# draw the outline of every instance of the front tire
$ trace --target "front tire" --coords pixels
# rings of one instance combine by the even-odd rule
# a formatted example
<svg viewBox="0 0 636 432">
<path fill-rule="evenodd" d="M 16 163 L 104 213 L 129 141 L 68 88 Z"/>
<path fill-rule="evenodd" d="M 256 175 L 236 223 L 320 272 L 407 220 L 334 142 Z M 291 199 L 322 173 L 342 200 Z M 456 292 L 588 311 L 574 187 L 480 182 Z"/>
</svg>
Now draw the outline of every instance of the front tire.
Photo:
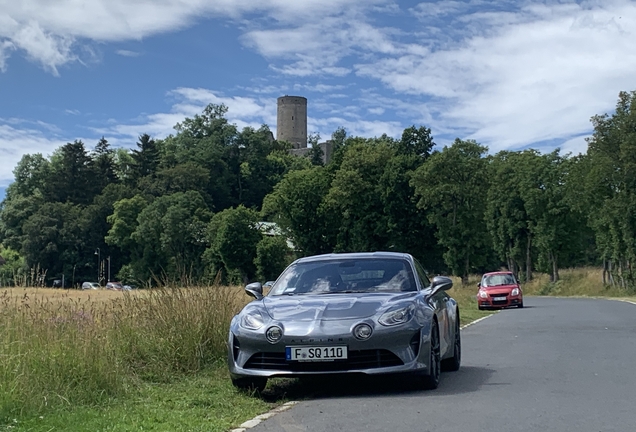
<svg viewBox="0 0 636 432">
<path fill-rule="evenodd" d="M 524 307 L 523 300 L 519 305 L 518 303 L 518 308 L 523 308 Z"/>
<path fill-rule="evenodd" d="M 439 329 L 437 321 L 433 320 L 431 332 L 429 368 L 429 373 L 421 377 L 422 383 L 422 387 L 426 389 L 432 390 L 437 388 L 439 384 L 441 371 L 440 341 L 439 333 Z"/>
<path fill-rule="evenodd" d="M 457 314 L 455 329 L 454 342 L 454 352 L 453 357 L 441 361 L 442 370 L 447 371 L 455 371 L 459 370 L 461 363 L 461 337 L 459 319 L 459 314 Z"/>
<path fill-rule="evenodd" d="M 238 389 L 243 391 L 261 393 L 267 385 L 267 378 L 263 377 L 244 377 L 240 378 L 232 378 L 232 383 L 234 387 Z"/>
</svg>

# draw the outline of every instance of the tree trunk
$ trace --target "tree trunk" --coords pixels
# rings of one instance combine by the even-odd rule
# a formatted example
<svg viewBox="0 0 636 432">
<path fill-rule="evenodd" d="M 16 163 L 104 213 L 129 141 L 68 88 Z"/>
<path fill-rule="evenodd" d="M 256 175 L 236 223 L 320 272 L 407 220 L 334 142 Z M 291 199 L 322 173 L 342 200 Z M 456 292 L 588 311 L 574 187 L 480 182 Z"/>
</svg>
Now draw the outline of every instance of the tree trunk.
<svg viewBox="0 0 636 432">
<path fill-rule="evenodd" d="M 526 261 L 525 278 L 527 283 L 533 279 L 532 270 L 531 244 L 532 240 L 531 238 L 531 234 L 529 232 L 527 239 Z"/>
<path fill-rule="evenodd" d="M 468 285 L 469 265 L 469 258 L 468 253 L 465 260 L 465 266 L 462 277 L 462 285 Z"/>
<path fill-rule="evenodd" d="M 550 260 L 552 264 L 552 268 L 551 281 L 555 283 L 559 281 L 558 265 L 556 256 L 554 253 L 550 252 Z"/>
</svg>

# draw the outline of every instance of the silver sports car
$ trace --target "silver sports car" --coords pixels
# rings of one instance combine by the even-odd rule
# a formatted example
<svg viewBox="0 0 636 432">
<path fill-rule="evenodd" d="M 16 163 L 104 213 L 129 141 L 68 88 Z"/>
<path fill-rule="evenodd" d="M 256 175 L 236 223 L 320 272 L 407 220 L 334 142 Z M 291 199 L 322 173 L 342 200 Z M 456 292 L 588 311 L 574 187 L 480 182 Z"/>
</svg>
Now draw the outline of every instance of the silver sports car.
<svg viewBox="0 0 636 432">
<path fill-rule="evenodd" d="M 438 276 L 430 281 L 421 265 L 409 254 L 385 252 L 320 255 L 298 259 L 282 273 L 264 297 L 261 283 L 248 284 L 245 291 L 255 299 L 230 321 L 228 363 L 233 384 L 238 388 L 263 390 L 269 377 L 295 377 L 307 375 L 352 373 L 379 374 L 410 372 L 424 388 L 437 388 L 441 370 L 458 370 L 461 362 L 461 347 L 458 304 L 445 292 L 453 286 L 448 277 Z"/>
</svg>

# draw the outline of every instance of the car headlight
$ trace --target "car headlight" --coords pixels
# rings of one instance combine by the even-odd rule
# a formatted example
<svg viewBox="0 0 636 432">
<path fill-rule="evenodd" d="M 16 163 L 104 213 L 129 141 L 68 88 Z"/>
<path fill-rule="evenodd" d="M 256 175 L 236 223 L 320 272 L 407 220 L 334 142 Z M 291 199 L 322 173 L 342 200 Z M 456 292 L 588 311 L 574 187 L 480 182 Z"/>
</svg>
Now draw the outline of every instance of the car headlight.
<svg viewBox="0 0 636 432">
<path fill-rule="evenodd" d="M 276 343 L 281 340 L 281 339 L 283 335 L 283 331 L 280 327 L 276 326 L 271 326 L 273 327 L 268 328 L 266 332 L 266 338 L 269 342 L 273 344 Z"/>
<path fill-rule="evenodd" d="M 520 294 L 519 288 L 514 288 L 511 293 L 512 296 L 516 296 Z"/>
<path fill-rule="evenodd" d="M 482 298 L 487 298 L 488 296 L 486 292 L 484 291 L 479 291 L 479 297 Z"/>
<path fill-rule="evenodd" d="M 265 321 L 261 313 L 257 310 L 253 310 L 243 315 L 240 322 L 241 326 L 247 329 L 252 330 L 257 330 L 263 326 Z"/>
<path fill-rule="evenodd" d="M 407 306 L 407 307 L 387 312 L 382 315 L 378 321 L 381 324 L 385 326 L 392 326 L 402 324 L 408 322 L 412 318 L 414 307 L 411 305 Z"/>
</svg>

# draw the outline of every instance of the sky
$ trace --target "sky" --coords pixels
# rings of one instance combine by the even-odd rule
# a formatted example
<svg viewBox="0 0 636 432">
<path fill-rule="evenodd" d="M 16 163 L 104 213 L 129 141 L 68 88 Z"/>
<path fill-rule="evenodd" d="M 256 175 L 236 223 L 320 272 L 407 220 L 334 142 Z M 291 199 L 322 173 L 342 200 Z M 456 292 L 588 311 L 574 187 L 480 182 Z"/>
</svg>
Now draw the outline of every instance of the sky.
<svg viewBox="0 0 636 432">
<path fill-rule="evenodd" d="M 350 135 L 399 137 L 403 129 L 412 125 L 430 127 L 438 147 L 451 143 L 455 138 L 473 139 L 487 146 L 490 152 L 535 148 L 541 151 L 585 152 L 593 115 L 613 112 L 620 91 L 636 91 L 636 0 L 569 1 L 565 0 L 519 1 L 263 0 L 0 0 L 0 200 L 13 178 L 12 170 L 25 153 L 49 155 L 62 144 L 81 138 L 90 150 L 103 135 L 114 147 L 134 147 L 140 133 L 162 138 L 174 132 L 173 125 L 200 112 L 209 102 L 228 106 L 228 119 L 240 127 L 267 125 L 276 133 L 276 97 L 297 94 L 308 98 L 308 131 L 326 139 L 339 127 L 345 127 Z"/>
</svg>

